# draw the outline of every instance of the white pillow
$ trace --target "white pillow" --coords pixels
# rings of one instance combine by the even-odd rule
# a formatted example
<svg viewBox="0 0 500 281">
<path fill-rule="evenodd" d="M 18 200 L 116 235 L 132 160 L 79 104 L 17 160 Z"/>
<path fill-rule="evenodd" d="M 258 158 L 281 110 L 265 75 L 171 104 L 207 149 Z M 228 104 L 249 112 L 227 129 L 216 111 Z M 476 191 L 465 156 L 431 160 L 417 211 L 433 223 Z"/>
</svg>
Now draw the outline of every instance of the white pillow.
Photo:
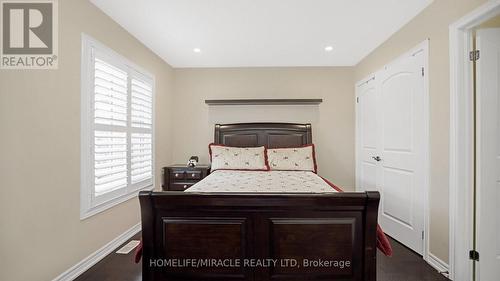
<svg viewBox="0 0 500 281">
<path fill-rule="evenodd" d="M 211 161 L 211 171 L 220 170 L 270 170 L 266 160 L 266 150 L 264 146 L 258 147 L 232 147 L 216 144 L 210 144 L 209 149 Z"/>
<path fill-rule="evenodd" d="M 267 156 L 269 165 L 271 170 L 277 170 L 300 171 L 308 171 L 317 172 L 317 167 L 315 157 L 314 145 L 312 144 L 301 147 L 291 148 L 275 148 L 267 150 Z"/>
</svg>

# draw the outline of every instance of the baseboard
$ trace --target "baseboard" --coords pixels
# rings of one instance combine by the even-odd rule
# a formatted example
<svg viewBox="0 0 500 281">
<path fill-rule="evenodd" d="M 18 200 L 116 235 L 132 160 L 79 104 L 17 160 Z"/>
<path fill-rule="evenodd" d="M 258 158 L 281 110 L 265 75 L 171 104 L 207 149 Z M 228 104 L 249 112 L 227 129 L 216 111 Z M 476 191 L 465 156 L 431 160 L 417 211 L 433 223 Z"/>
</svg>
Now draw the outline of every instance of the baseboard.
<svg viewBox="0 0 500 281">
<path fill-rule="evenodd" d="M 449 276 L 449 265 L 431 253 L 429 253 L 428 256 L 427 263 L 437 270 L 440 273 L 447 277 Z"/>
<path fill-rule="evenodd" d="M 72 267 L 55 278 L 53 281 L 71 281 L 75 279 L 109 254 L 113 252 L 117 248 L 131 238 L 141 230 L 141 225 L 142 224 L 138 223 L 99 249 Z"/>
</svg>

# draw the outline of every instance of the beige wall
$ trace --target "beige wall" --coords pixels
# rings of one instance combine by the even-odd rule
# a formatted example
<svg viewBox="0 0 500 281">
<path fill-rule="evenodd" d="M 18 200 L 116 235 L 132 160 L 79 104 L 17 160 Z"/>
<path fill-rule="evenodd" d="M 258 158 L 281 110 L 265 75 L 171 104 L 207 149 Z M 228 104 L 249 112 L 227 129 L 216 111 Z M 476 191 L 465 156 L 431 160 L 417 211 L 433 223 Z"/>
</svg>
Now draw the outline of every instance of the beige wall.
<svg viewBox="0 0 500 281">
<path fill-rule="evenodd" d="M 213 141 L 214 123 L 255 122 L 311 122 L 313 126 L 313 140 L 317 146 L 318 164 L 320 173 L 348 190 L 354 190 L 354 122 L 355 114 L 353 69 L 345 67 L 327 68 L 266 68 L 178 69 L 174 70 L 174 129 L 172 134 L 173 140 L 173 161 L 184 164 L 191 155 L 199 155 L 201 162 L 207 163 L 208 153 L 207 145 Z M 204 103 L 205 99 L 221 99 L 224 98 L 323 98 L 324 102 L 318 106 L 269 106 L 209 107 Z"/>
<path fill-rule="evenodd" d="M 398 56 L 428 38 L 430 39 L 429 75 L 430 85 L 430 112 L 431 156 L 430 216 L 430 252 L 444 261 L 448 261 L 448 233 L 449 214 L 448 210 L 449 160 L 449 41 L 449 25 L 487 0 L 435 0 L 431 5 L 358 64 L 355 69 L 357 81 L 378 69 Z"/>
<path fill-rule="evenodd" d="M 500 27 L 500 16 L 497 16 L 481 24 L 477 29 L 484 28 L 496 28 Z"/>
<path fill-rule="evenodd" d="M 152 73 L 156 76 L 156 169 L 170 163 L 170 115 L 172 71 L 170 67 L 94 6 L 85 0 L 59 1 L 59 70 L 0 70 L 0 256 L 0 280 L 19 281 L 34 280 L 51 280 L 140 221 L 138 199 L 133 199 L 83 221 L 79 217 L 80 195 L 80 67 L 81 33 L 85 32 Z"/>
</svg>

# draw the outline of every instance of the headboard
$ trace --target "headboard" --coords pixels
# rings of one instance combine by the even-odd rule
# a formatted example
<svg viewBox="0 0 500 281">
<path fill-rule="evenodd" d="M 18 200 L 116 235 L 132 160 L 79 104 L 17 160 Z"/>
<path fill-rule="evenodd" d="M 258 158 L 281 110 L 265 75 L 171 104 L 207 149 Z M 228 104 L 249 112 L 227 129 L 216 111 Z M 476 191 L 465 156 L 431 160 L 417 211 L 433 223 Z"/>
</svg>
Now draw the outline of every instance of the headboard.
<svg viewBox="0 0 500 281">
<path fill-rule="evenodd" d="M 311 124 L 277 123 L 242 123 L 238 124 L 215 124 L 215 131 L 214 142 L 217 144 L 224 144 L 229 146 L 246 147 L 252 147 L 265 145 L 269 148 L 284 147 L 295 147 L 313 143 L 312 142 L 312 133 Z"/>
</svg>

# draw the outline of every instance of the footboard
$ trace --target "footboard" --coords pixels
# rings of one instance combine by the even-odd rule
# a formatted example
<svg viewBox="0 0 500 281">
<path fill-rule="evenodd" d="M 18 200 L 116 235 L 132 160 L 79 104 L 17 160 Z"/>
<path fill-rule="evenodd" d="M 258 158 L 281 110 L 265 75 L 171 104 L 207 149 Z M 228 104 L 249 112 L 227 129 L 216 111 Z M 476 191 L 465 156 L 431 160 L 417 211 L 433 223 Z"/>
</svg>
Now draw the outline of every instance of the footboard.
<svg viewBox="0 0 500 281">
<path fill-rule="evenodd" d="M 376 280 L 376 233 L 379 192 L 316 194 L 201 194 L 177 192 L 140 192 L 139 197 L 141 206 L 143 245 L 143 280 L 252 280 L 256 281 L 281 280 Z"/>
</svg>

